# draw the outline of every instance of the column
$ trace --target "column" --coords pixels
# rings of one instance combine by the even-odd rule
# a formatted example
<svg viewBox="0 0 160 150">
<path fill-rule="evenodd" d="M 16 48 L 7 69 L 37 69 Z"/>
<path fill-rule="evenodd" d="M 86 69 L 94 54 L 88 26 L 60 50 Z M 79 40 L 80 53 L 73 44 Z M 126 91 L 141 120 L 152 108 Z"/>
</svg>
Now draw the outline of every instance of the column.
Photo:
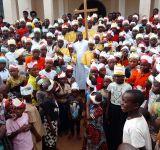
<svg viewBox="0 0 160 150">
<path fill-rule="evenodd" d="M 139 6 L 139 10 L 140 18 L 145 15 L 146 16 L 149 18 L 150 14 L 151 0 L 140 0 Z"/>
<path fill-rule="evenodd" d="M 125 17 L 125 0 L 119 0 L 119 11 L 121 14 L 121 15 Z"/>
<path fill-rule="evenodd" d="M 17 19 L 17 13 L 18 15 L 17 11 L 16 0 L 3 0 L 3 4 L 4 14 L 4 21 L 11 23 L 9 24 L 14 24 Z"/>
<path fill-rule="evenodd" d="M 19 16 L 20 18 L 23 17 L 23 11 L 28 11 L 29 13 L 32 9 L 31 2 L 31 0 L 18 0 Z"/>
<path fill-rule="evenodd" d="M 64 13 L 64 0 L 60 0 L 58 1 L 59 3 L 59 17 L 61 18 Z"/>
<path fill-rule="evenodd" d="M 154 8 L 152 9 L 157 8 L 160 10 L 160 0 L 155 0 L 154 3 Z"/>
<path fill-rule="evenodd" d="M 65 4 L 64 5 L 64 9 L 66 14 L 69 13 L 69 0 L 65 0 L 64 2 Z"/>
<path fill-rule="evenodd" d="M 53 0 L 43 0 L 44 14 L 44 18 L 48 18 L 50 20 L 51 24 L 53 23 L 54 19 L 54 14 L 53 9 L 54 11 L 53 6 Z"/>
</svg>

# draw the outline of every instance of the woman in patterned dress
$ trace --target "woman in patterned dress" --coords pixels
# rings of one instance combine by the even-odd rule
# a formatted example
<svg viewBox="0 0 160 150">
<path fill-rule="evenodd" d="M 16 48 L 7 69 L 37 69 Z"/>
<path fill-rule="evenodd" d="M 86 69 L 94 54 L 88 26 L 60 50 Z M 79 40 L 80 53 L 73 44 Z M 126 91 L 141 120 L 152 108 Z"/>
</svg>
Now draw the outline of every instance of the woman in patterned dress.
<svg viewBox="0 0 160 150">
<path fill-rule="evenodd" d="M 57 87 L 56 89 L 57 84 L 52 80 L 46 79 L 39 79 L 43 81 L 42 82 L 40 81 L 42 83 L 43 89 L 46 89 L 46 95 L 43 100 L 41 104 L 40 105 L 40 109 L 43 125 L 44 125 L 45 133 L 43 141 L 44 142 L 43 145 L 44 146 L 43 149 L 46 150 L 56 150 L 56 145 L 58 133 L 58 124 L 59 112 L 59 108 L 57 103 L 54 97 L 54 94 L 52 93 L 56 93 Z"/>
<path fill-rule="evenodd" d="M 100 93 L 96 92 L 92 92 L 90 95 L 90 99 L 92 104 L 92 106 L 89 110 L 89 115 L 88 122 L 86 130 L 87 137 L 86 140 L 86 144 L 85 149 L 83 146 L 83 149 L 92 150 L 107 150 L 107 147 L 105 133 L 103 127 L 103 110 L 101 102 L 102 102 L 102 95 Z"/>
</svg>

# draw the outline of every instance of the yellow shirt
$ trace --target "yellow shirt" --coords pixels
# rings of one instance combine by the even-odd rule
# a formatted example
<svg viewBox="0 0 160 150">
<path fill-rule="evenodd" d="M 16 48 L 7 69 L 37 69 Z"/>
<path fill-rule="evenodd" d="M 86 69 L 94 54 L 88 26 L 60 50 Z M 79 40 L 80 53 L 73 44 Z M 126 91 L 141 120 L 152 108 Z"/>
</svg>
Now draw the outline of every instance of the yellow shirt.
<svg viewBox="0 0 160 150">
<path fill-rule="evenodd" d="M 71 55 L 70 54 L 68 48 L 62 48 L 61 47 L 60 52 L 67 56 Z"/>
<path fill-rule="evenodd" d="M 91 60 L 94 59 L 94 55 L 92 51 L 87 50 L 82 57 L 81 61 L 83 65 L 85 65 L 90 66 L 91 64 Z"/>
<path fill-rule="evenodd" d="M 98 43 L 100 44 L 95 44 L 95 49 L 99 49 L 97 50 L 102 51 L 104 49 L 103 44 Z"/>
<path fill-rule="evenodd" d="M 88 37 L 89 39 L 93 39 L 95 34 L 96 34 L 96 30 L 94 29 L 88 29 Z M 83 35 L 84 40 L 86 37 L 86 32 L 84 30 Z"/>
<path fill-rule="evenodd" d="M 67 41 L 69 41 L 69 33 L 67 33 L 64 35 L 64 39 Z"/>
<path fill-rule="evenodd" d="M 34 91 L 38 91 L 39 89 L 39 88 L 36 82 L 36 77 L 34 77 L 31 75 L 29 75 L 28 83 L 32 85 Z M 32 99 L 32 103 L 34 106 L 38 106 L 38 102 L 34 99 Z"/>
<path fill-rule="evenodd" d="M 75 41 L 77 36 L 77 32 L 72 31 L 68 33 L 68 40 L 66 41 L 70 42 L 74 42 Z"/>
</svg>

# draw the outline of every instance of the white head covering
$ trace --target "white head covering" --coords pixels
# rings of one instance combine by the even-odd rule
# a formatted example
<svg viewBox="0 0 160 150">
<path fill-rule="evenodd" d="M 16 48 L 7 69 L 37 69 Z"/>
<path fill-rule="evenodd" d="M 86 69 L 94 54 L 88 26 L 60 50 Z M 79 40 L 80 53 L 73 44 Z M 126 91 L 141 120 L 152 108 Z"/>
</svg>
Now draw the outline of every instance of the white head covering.
<svg viewBox="0 0 160 150">
<path fill-rule="evenodd" d="M 52 37 L 53 39 L 54 35 L 54 34 L 50 32 L 49 31 L 46 35 L 46 37 Z"/>
<path fill-rule="evenodd" d="M 136 36 L 136 39 L 141 38 L 143 39 L 143 37 L 144 39 L 143 34 L 138 33 Z"/>
<path fill-rule="evenodd" d="M 114 66 L 114 75 L 125 75 L 125 67 L 120 64 L 118 64 Z"/>
<path fill-rule="evenodd" d="M 63 78 L 67 77 L 66 76 L 65 72 L 62 71 L 58 76 L 59 79 Z"/>
<path fill-rule="evenodd" d="M 27 22 L 26 25 L 27 26 L 32 26 L 32 23 L 31 22 Z"/>
<path fill-rule="evenodd" d="M 158 74 L 155 78 L 156 81 L 160 83 L 160 74 Z"/>
<path fill-rule="evenodd" d="M 141 61 L 144 60 L 150 64 L 152 64 L 153 59 L 152 61 L 152 59 L 153 58 L 147 55 L 142 55 L 140 59 Z"/>
<path fill-rule="evenodd" d="M 40 34 L 40 31 L 41 33 L 40 28 L 34 28 L 34 33 L 39 32 Z"/>
<path fill-rule="evenodd" d="M 23 87 L 21 85 L 20 89 L 21 95 L 26 96 L 27 95 L 31 95 L 33 92 L 33 86 L 31 84 L 27 84 L 27 85 Z"/>
<path fill-rule="evenodd" d="M 16 41 L 13 39 L 9 39 L 8 41 L 8 45 L 16 45 Z"/>
<path fill-rule="evenodd" d="M 35 62 L 31 62 L 27 64 L 27 66 L 30 70 L 31 69 L 35 66 L 34 65 L 38 64 L 37 63 L 37 61 L 33 61 Z"/>
<path fill-rule="evenodd" d="M 10 69 L 14 68 L 12 69 L 18 69 L 18 65 L 16 64 L 10 64 L 9 66 L 9 70 Z"/>
<path fill-rule="evenodd" d="M 131 54 L 130 52 L 129 59 L 133 58 L 139 60 L 139 55 L 137 53 L 133 52 Z"/>
<path fill-rule="evenodd" d="M 66 70 L 73 70 L 73 66 L 69 65 L 67 65 Z"/>
<path fill-rule="evenodd" d="M 79 90 L 79 87 L 77 83 L 75 81 L 73 84 L 72 82 L 71 89 L 74 90 Z"/>
<path fill-rule="evenodd" d="M 34 18 L 33 22 L 34 24 L 39 22 L 37 18 Z"/>
</svg>

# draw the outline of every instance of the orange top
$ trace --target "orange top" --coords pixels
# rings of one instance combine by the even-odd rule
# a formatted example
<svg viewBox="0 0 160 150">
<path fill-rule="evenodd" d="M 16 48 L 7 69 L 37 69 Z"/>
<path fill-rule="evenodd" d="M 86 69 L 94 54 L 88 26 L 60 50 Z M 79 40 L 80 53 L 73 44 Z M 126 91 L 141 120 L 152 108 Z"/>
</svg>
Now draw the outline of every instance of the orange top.
<svg viewBox="0 0 160 150">
<path fill-rule="evenodd" d="M 40 70 L 44 69 L 45 65 L 45 58 L 41 57 L 40 57 L 37 62 L 37 66 L 39 70 Z M 25 59 L 26 67 L 27 69 L 27 64 L 33 61 L 34 61 L 33 58 L 33 56 L 27 56 Z"/>
<path fill-rule="evenodd" d="M 142 87 L 142 88 L 146 88 L 146 83 L 148 79 L 148 77 L 149 77 L 151 73 L 150 72 L 143 74 L 142 74 L 141 70 L 137 75 L 134 85 L 134 86 L 138 86 L 138 85 Z"/>
<path fill-rule="evenodd" d="M 123 59 L 121 64 L 126 67 L 130 64 L 129 63 L 128 59 L 124 59 L 124 61 Z"/>
<path fill-rule="evenodd" d="M 145 98 L 148 98 L 149 94 L 149 90 L 150 90 L 148 86 L 147 85 L 148 77 L 149 77 L 151 73 L 150 72 L 143 74 L 140 72 L 139 72 L 136 78 L 134 86 L 136 89 L 136 86 L 141 86 L 144 91 L 143 91 Z"/>
<path fill-rule="evenodd" d="M 131 75 L 127 80 L 126 82 L 132 85 L 134 85 L 136 78 L 139 72 L 139 69 L 135 68 L 131 70 Z"/>
</svg>

